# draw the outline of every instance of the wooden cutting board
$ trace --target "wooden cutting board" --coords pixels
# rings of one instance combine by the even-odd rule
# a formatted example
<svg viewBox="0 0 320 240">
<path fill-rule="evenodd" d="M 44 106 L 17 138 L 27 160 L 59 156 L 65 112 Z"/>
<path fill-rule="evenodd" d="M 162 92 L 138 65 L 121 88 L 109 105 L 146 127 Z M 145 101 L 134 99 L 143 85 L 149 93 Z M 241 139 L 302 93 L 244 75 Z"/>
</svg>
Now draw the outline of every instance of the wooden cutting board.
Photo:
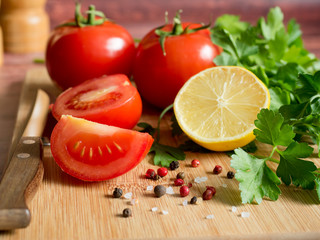
<svg viewBox="0 0 320 240">
<path fill-rule="evenodd" d="M 174 171 L 170 170 L 167 176 L 157 181 L 145 179 L 144 175 L 147 169 L 152 168 L 156 170 L 158 166 L 153 165 L 152 158 L 150 154 L 133 170 L 122 176 L 108 181 L 96 183 L 83 182 L 69 176 L 61 171 L 54 161 L 49 149 L 45 148 L 43 160 L 44 168 L 44 179 L 33 199 L 28 204 L 32 214 L 31 224 L 26 228 L 13 231 L 0 233 L 1 239 L 119 239 L 161 239 L 165 238 L 184 239 L 300 239 L 320 239 L 320 205 L 315 191 L 307 191 L 291 186 L 280 185 L 282 194 L 277 201 L 264 200 L 260 205 L 252 204 L 242 204 L 237 179 L 227 179 L 226 174 L 230 169 L 230 159 L 225 153 L 187 153 L 186 160 L 180 162 L 180 168 Z M 27 73 L 26 84 L 37 84 L 49 92 L 53 100 L 58 91 L 51 82 L 44 68 L 38 68 Z M 172 185 L 176 175 L 180 171 L 186 172 L 186 183 L 193 183 L 189 196 L 182 198 L 179 194 L 179 188 Z M 181 139 L 171 137 L 170 124 L 170 113 L 161 124 L 161 142 L 175 146 L 180 143 Z M 192 196 L 200 197 L 208 185 L 216 187 L 217 192 L 213 199 L 205 201 L 198 205 L 182 205 L 185 200 L 189 201 Z M 144 104 L 144 113 L 140 119 L 155 126 L 160 112 Z M 148 191 L 147 186 L 155 186 L 161 184 L 167 187 L 173 186 L 174 194 L 168 194 L 160 198 L 155 197 L 153 191 Z M 116 199 L 112 197 L 114 187 L 121 187 L 124 192 L 133 194 L 131 199 L 122 198 Z M 222 165 L 223 170 L 220 175 L 215 175 L 211 172 L 216 164 Z M 126 218 L 122 217 L 122 210 L 128 207 L 132 209 L 132 217 Z M 191 168 L 191 161 L 195 158 L 199 159 L 201 164 L 198 168 Z M 55 122 L 50 114 L 47 129 L 48 133 Z M 208 177 L 206 182 L 198 183 L 194 182 L 195 177 Z M 251 215 L 246 218 L 241 217 L 241 212 L 247 212 Z M 320 166 L 319 158 L 314 158 L 316 165 Z M 266 151 L 265 146 L 260 146 L 260 152 Z M 138 200 L 136 204 L 132 205 L 132 198 Z M 158 207 L 158 211 L 151 211 L 153 207 Z M 214 219 L 206 219 L 210 215 L 214 215 Z M 231 211 L 233 206 L 237 208 L 236 212 Z M 161 212 L 166 210 L 168 214 Z"/>
</svg>

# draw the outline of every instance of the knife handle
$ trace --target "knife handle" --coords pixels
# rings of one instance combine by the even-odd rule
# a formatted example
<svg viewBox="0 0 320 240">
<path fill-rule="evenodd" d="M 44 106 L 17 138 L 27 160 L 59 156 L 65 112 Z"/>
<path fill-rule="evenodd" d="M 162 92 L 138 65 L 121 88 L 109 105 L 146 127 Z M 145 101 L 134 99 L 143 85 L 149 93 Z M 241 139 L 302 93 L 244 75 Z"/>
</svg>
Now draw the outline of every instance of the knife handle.
<svg viewBox="0 0 320 240">
<path fill-rule="evenodd" d="M 22 137 L 18 144 L 8 167 L 2 179 L 0 186 L 0 230 L 6 230 L 26 227 L 30 223 L 31 217 L 30 211 L 26 204 L 28 197 L 31 197 L 37 188 L 41 181 L 43 176 L 43 167 L 41 159 L 42 155 L 42 148 L 41 139 L 38 137 Z"/>
</svg>

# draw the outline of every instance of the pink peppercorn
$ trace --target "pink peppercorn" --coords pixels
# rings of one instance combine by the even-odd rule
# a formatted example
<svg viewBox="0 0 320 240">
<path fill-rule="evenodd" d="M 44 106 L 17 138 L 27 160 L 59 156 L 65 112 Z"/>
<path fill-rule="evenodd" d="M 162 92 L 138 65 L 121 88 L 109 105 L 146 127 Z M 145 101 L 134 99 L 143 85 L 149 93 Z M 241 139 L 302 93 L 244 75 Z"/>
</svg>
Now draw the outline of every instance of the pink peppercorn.
<svg viewBox="0 0 320 240">
<path fill-rule="evenodd" d="M 180 196 L 183 197 L 188 196 L 189 195 L 189 191 L 190 191 L 188 187 L 189 186 L 184 186 L 180 187 Z"/>
<path fill-rule="evenodd" d="M 162 167 L 157 170 L 157 174 L 161 177 L 163 177 L 167 175 L 168 171 L 168 169 L 164 167 Z"/>
<path fill-rule="evenodd" d="M 175 179 L 174 181 L 174 185 L 177 186 L 182 186 L 184 184 L 184 180 L 182 179 Z"/>
<path fill-rule="evenodd" d="M 198 167 L 200 165 L 200 161 L 197 159 L 193 159 L 191 163 L 192 167 Z"/>
</svg>

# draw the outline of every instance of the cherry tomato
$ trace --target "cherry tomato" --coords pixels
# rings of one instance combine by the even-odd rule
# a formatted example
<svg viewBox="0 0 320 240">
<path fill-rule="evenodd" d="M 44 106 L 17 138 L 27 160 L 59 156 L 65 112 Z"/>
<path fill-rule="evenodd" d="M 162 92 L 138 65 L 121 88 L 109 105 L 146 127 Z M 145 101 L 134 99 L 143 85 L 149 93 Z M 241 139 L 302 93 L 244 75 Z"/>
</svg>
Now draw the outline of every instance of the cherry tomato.
<svg viewBox="0 0 320 240">
<path fill-rule="evenodd" d="M 83 26 L 84 27 L 64 25 L 54 29 L 48 41 L 46 50 L 45 59 L 47 69 L 49 74 L 53 81 L 57 83 L 61 88 L 66 89 L 70 87 L 75 86 L 86 80 L 112 74 L 121 73 L 131 76 L 132 67 L 135 51 L 134 40 L 127 30 L 121 26 L 106 20 L 102 24 Z"/>
<path fill-rule="evenodd" d="M 139 94 L 136 88 L 131 83 L 127 76 L 122 74 L 116 74 L 96 79 L 88 80 L 77 86 L 69 89 L 60 94 L 52 108 L 52 114 L 58 121 L 62 115 L 71 115 L 76 117 L 83 118 L 96 122 L 114 126 L 131 129 L 136 125 L 140 118 L 142 111 L 142 102 Z"/>
<path fill-rule="evenodd" d="M 54 159 L 63 171 L 72 176 L 85 181 L 100 181 L 114 178 L 123 174 L 134 168 L 137 164 L 141 162 L 148 152 L 153 142 L 153 138 L 149 134 L 131 130 L 119 128 L 93 122 L 87 120 L 63 115 L 54 128 L 51 137 L 51 150 Z"/>
<path fill-rule="evenodd" d="M 190 77 L 207 68 L 215 66 L 213 60 L 220 52 L 219 47 L 213 44 L 210 37 L 210 33 L 209 29 L 204 29 L 191 33 L 183 33 L 166 37 L 164 44 L 165 56 L 160 43 L 160 37 L 156 32 L 154 28 L 144 37 L 138 46 L 133 71 L 133 77 L 139 91 L 143 99 L 160 108 L 164 108 L 173 103 L 175 97 L 179 90 Z M 189 30 L 201 27 L 203 25 L 192 23 L 183 23 L 179 26 L 184 29 L 188 26 Z M 173 31 L 174 27 L 176 29 L 173 24 L 166 24 L 161 30 L 167 32 Z"/>
</svg>

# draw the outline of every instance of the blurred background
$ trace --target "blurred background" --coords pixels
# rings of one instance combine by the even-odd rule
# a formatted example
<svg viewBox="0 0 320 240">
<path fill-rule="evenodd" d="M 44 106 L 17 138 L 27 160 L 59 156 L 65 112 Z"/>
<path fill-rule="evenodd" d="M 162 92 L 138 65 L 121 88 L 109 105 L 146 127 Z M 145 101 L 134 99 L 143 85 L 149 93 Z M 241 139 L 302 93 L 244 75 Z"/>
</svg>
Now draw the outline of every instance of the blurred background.
<svg viewBox="0 0 320 240">
<path fill-rule="evenodd" d="M 187 21 L 207 23 L 214 20 L 219 16 L 223 14 L 235 14 L 240 16 L 241 20 L 247 21 L 255 24 L 261 15 L 265 17 L 271 7 L 279 6 L 283 11 L 286 22 L 294 17 L 300 25 L 302 30 L 306 48 L 320 57 L 319 44 L 315 39 L 320 37 L 320 0 L 81 0 L 83 13 L 90 4 L 94 4 L 96 8 L 104 12 L 107 17 L 119 24 L 127 28 L 134 38 L 141 38 L 152 28 L 162 25 L 164 22 L 164 13 L 168 10 L 170 22 L 178 9 L 183 9 L 182 20 Z M 75 2 L 74 0 L 47 0 L 45 8 L 49 16 L 51 29 L 63 21 L 73 17 Z"/>
</svg>

